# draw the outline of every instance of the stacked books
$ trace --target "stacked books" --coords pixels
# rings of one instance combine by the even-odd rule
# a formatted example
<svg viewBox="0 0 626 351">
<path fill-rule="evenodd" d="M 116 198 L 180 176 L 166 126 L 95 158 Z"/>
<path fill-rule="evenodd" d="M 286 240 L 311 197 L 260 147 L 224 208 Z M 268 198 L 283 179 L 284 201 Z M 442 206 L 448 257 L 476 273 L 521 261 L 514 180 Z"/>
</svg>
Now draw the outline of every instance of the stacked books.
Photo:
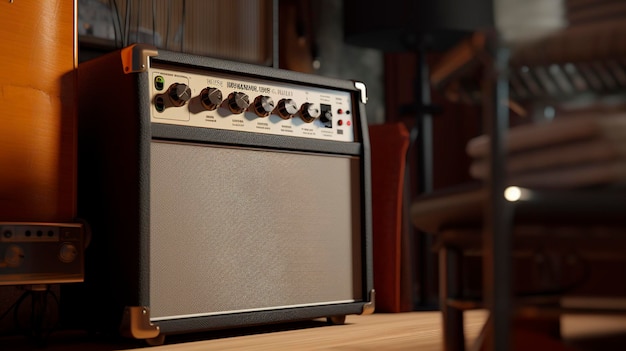
<svg viewBox="0 0 626 351">
<path fill-rule="evenodd" d="M 509 185 L 536 188 L 579 188 L 606 185 L 626 185 L 626 112 L 617 114 L 603 115 L 593 114 L 573 117 L 557 118 L 550 122 L 529 124 L 511 128 L 506 136 L 506 169 Z M 470 168 L 471 177 L 485 180 L 489 173 L 488 157 L 490 153 L 489 136 L 482 135 L 469 141 L 466 150 L 472 161 Z"/>
</svg>

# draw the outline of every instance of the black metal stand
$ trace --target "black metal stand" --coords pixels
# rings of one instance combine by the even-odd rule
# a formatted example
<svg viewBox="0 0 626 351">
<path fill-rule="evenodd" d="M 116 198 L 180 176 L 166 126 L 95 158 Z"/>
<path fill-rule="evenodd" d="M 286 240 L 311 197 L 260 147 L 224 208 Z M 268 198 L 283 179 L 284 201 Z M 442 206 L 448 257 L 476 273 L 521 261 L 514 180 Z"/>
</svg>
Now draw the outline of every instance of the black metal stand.
<svg viewBox="0 0 626 351">
<path fill-rule="evenodd" d="M 425 48 L 420 48 L 417 52 L 417 59 L 414 92 L 416 106 L 415 117 L 415 145 L 417 149 L 417 191 L 419 195 L 427 194 L 433 191 L 433 139 L 432 116 L 430 85 L 430 75 Z M 419 294 L 416 299 L 416 309 L 423 309 L 436 308 L 438 301 L 432 301 L 429 293 L 431 288 L 436 286 L 436 265 L 431 258 L 432 236 L 414 229 L 419 251 L 419 274 L 417 278 L 418 289 L 416 290 Z"/>
<path fill-rule="evenodd" d="M 508 82 L 507 75 L 509 54 L 507 49 L 503 48 L 497 35 L 493 32 L 489 39 L 488 50 L 493 61 L 487 68 L 483 90 L 484 102 L 484 126 L 490 138 L 490 174 L 485 185 L 488 192 L 488 200 L 485 213 L 483 232 L 483 278 L 484 304 L 490 314 L 486 327 L 485 350 L 511 350 L 512 296 L 511 286 L 512 282 L 511 256 L 512 244 L 512 208 L 504 196 L 506 181 L 505 167 L 506 157 L 505 136 L 509 126 L 508 115 Z"/>
</svg>

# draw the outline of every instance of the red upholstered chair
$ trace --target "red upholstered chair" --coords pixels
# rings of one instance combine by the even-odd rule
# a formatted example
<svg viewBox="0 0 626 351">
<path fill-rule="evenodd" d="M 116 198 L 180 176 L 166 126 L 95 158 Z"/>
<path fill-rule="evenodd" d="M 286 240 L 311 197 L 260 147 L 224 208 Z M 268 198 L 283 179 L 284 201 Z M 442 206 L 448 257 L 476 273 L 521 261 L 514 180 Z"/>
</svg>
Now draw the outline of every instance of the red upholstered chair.
<svg viewBox="0 0 626 351">
<path fill-rule="evenodd" d="M 387 123 L 378 125 L 372 125 L 369 129 L 371 148 L 372 178 L 373 237 L 374 281 L 374 286 L 376 290 L 376 311 L 381 312 L 401 312 L 401 243 L 402 221 L 402 197 L 405 171 L 406 155 L 409 143 L 409 134 L 402 123 Z"/>
</svg>

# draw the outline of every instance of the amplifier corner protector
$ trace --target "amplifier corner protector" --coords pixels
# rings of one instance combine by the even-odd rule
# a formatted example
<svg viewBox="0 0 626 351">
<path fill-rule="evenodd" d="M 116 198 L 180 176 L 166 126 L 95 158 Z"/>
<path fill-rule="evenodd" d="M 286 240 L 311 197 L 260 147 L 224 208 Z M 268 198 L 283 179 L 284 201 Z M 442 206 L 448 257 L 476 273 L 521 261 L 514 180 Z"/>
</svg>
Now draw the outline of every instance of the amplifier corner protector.
<svg viewBox="0 0 626 351">
<path fill-rule="evenodd" d="M 143 72 L 148 70 L 148 58 L 151 56 L 158 56 L 158 51 L 156 47 L 146 44 L 134 44 L 121 49 L 121 55 L 123 70 L 124 74 Z"/>
<path fill-rule="evenodd" d="M 374 313 L 375 309 L 375 291 L 376 290 L 372 289 L 369 294 L 370 299 L 369 302 L 363 305 L 362 313 L 360 314 L 365 315 L 369 315 Z"/>
<path fill-rule="evenodd" d="M 355 88 L 361 91 L 361 96 L 360 98 L 362 103 L 365 104 L 367 103 L 368 97 L 367 99 L 366 85 L 362 82 L 355 81 L 354 84 Z"/>
<path fill-rule="evenodd" d="M 136 339 L 153 339 L 158 337 L 160 332 L 159 326 L 152 324 L 150 320 L 150 312 L 148 307 L 144 306 L 126 306 L 124 312 L 123 319 L 120 327 L 120 331 L 123 336 Z"/>
</svg>

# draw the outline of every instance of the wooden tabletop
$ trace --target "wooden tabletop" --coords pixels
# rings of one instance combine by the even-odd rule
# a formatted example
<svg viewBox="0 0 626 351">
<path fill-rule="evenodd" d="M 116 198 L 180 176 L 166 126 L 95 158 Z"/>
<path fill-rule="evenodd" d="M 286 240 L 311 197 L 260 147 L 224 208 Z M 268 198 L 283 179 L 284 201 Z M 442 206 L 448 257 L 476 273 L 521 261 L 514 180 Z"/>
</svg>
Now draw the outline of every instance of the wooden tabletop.
<svg viewBox="0 0 626 351">
<path fill-rule="evenodd" d="M 314 350 L 353 351 L 387 351 L 402 350 L 441 351 L 443 346 L 441 330 L 441 314 L 437 311 L 398 313 L 379 313 L 363 316 L 347 316 L 345 325 L 329 325 L 323 320 L 318 320 L 285 324 L 208 332 L 190 335 L 168 336 L 164 345 L 151 347 L 149 351 L 198 351 L 217 350 L 221 351 L 236 350 L 274 351 L 287 350 L 310 351 Z M 528 350 L 530 346 L 534 351 L 549 350 L 626 350 L 626 316 L 607 316 L 574 315 L 562 317 L 561 326 L 564 343 L 540 335 L 529 333 L 517 333 L 515 337 L 516 345 L 515 350 Z M 4 351 L 38 350 L 55 351 L 89 350 L 96 351 L 129 350 L 143 348 L 147 346 L 143 341 L 123 339 L 114 339 L 80 333 L 57 332 L 52 335 L 45 348 L 37 348 L 27 342 L 22 338 L 0 338 L 0 348 Z M 465 311 L 465 333 L 467 349 L 476 340 L 487 315 L 484 310 Z"/>
<path fill-rule="evenodd" d="M 246 335 L 216 340 L 189 342 L 184 345 L 184 350 L 192 351 L 209 350 L 298 350 L 302 351 L 311 350 L 411 350 L 430 351 L 441 350 L 442 346 L 441 325 L 441 316 L 439 312 L 414 312 L 395 314 L 377 314 L 366 316 L 348 316 L 345 325 L 324 326 L 253 335 Z M 478 333 L 486 315 L 480 311 L 467 313 L 466 324 L 468 339 L 474 339 Z M 156 347 L 154 351 L 183 350 L 181 343 Z"/>
<path fill-rule="evenodd" d="M 177 335 L 167 336 L 164 345 L 151 347 L 150 351 L 180 350 L 184 351 L 229 350 L 296 350 L 300 351 L 315 350 L 403 350 L 438 351 L 442 349 L 441 314 L 437 311 L 404 313 L 376 313 L 372 315 L 348 315 L 344 325 L 328 325 L 325 320 L 317 320 L 267 326 L 215 331 L 190 335 Z M 142 341 L 112 338 L 90 335 L 80 332 L 58 332 L 51 335 L 45 348 L 41 349 L 47 351 L 62 351 L 81 350 L 100 351 L 127 350 L 147 347 L 146 343 Z M 485 313 L 481 311 L 467 312 L 466 323 L 467 337 L 471 340 L 477 336 L 485 318 Z M 0 349 L 4 351 L 13 350 L 30 350 L 35 348 L 21 337 L 0 339 Z"/>
</svg>

